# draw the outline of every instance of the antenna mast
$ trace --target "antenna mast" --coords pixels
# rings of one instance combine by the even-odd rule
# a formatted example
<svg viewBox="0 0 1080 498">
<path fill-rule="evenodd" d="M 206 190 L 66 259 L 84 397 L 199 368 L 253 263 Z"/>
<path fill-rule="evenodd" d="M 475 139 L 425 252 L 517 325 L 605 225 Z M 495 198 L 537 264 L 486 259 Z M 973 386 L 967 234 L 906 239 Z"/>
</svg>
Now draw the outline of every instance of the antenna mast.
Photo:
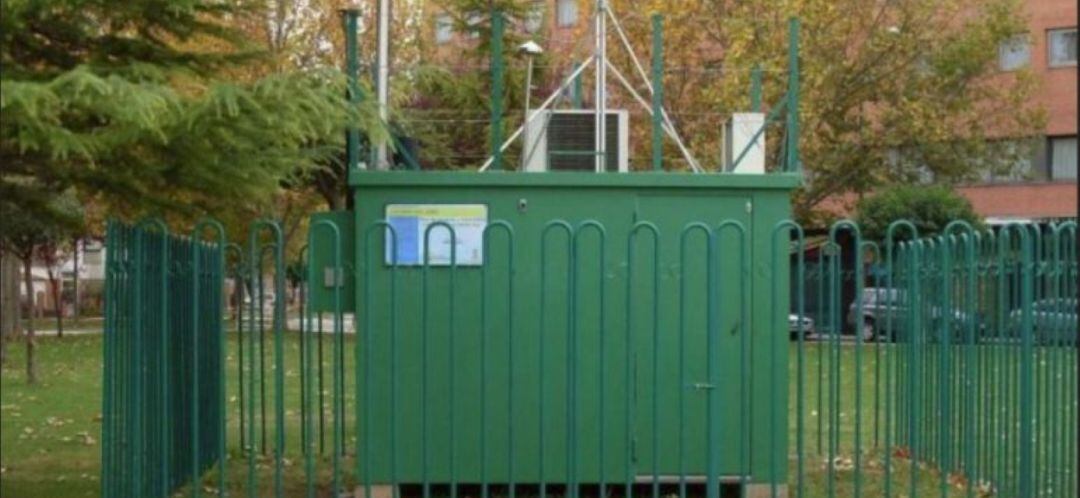
<svg viewBox="0 0 1080 498">
<path fill-rule="evenodd" d="M 594 26 L 595 46 L 594 55 L 596 76 L 595 81 L 595 121 L 594 125 L 595 135 L 595 172 L 606 172 L 606 74 L 607 70 L 606 47 L 606 20 L 607 0 L 596 0 L 596 7 L 594 15 Z"/>
<path fill-rule="evenodd" d="M 390 0 L 379 0 L 378 8 L 377 35 L 376 94 L 379 116 L 384 125 L 389 125 L 388 107 L 389 81 L 389 70 Z M 373 169 L 382 170 L 389 169 L 389 162 L 387 154 L 387 147 L 385 143 L 377 144 Z"/>
</svg>

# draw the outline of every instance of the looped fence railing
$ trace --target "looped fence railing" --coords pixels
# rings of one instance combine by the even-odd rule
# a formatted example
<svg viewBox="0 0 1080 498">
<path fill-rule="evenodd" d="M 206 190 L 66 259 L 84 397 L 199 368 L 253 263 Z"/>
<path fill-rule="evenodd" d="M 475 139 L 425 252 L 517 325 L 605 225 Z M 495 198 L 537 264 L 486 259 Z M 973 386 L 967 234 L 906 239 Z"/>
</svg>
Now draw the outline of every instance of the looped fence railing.
<svg viewBox="0 0 1080 498">
<path fill-rule="evenodd" d="M 102 468 L 103 497 L 192 495 L 398 498 L 667 496 L 717 498 L 742 491 L 745 496 L 965 496 L 1077 496 L 1077 238 L 1075 222 L 1042 226 L 1012 224 L 990 230 L 956 222 L 928 237 L 906 220 L 890 224 L 882 240 L 870 240 L 855 222 L 841 221 L 826 231 L 807 230 L 790 220 L 759 228 L 733 220 L 660 225 L 644 219 L 621 227 L 595 221 L 556 219 L 527 231 L 506 220 L 492 220 L 474 235 L 437 221 L 410 235 L 384 220 L 353 228 L 343 217 L 315 217 L 294 268 L 280 225 L 264 219 L 252 225 L 246 246 L 225 243 L 223 227 L 207 220 L 187 237 L 172 234 L 162 221 L 108 225 Z"/>
</svg>

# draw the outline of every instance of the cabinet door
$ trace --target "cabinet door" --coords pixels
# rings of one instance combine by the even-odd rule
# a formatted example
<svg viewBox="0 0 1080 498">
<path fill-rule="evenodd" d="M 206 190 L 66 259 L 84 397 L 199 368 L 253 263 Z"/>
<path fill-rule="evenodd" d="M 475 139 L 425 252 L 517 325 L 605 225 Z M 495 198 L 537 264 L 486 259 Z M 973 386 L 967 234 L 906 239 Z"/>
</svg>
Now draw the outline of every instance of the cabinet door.
<svg viewBox="0 0 1080 498">
<path fill-rule="evenodd" d="M 665 196 L 639 196 L 634 220 L 651 222 L 660 228 L 660 263 L 659 296 L 652 296 L 653 254 L 651 235 L 643 232 L 635 241 L 633 266 L 635 298 L 630 306 L 631 325 L 636 341 L 637 387 L 636 415 L 636 472 L 640 476 L 704 475 L 711 448 L 721 474 L 731 476 L 739 473 L 740 436 L 750 432 L 742 423 L 741 396 L 748 396 L 750 328 L 741 329 L 743 314 L 748 321 L 751 305 L 748 279 L 753 275 L 748 240 L 743 241 L 747 250 L 741 255 L 736 230 L 727 227 L 714 236 L 712 254 L 708 254 L 709 235 L 696 224 L 701 222 L 713 232 L 724 220 L 737 222 L 749 238 L 751 231 L 747 197 L 706 195 L 688 199 L 684 192 L 676 199 Z M 654 313 L 659 313 L 658 328 L 652 322 Z M 711 416 L 713 438 L 709 440 Z"/>
</svg>

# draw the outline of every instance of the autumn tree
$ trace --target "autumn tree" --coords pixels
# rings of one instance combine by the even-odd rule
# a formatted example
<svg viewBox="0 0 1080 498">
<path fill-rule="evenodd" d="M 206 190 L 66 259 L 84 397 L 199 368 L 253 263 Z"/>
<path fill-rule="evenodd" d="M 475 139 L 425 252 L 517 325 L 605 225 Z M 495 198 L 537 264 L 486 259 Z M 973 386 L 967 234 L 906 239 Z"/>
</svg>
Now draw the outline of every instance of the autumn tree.
<svg viewBox="0 0 1080 498">
<path fill-rule="evenodd" d="M 952 183 L 975 179 L 987 173 L 1005 174 L 1021 162 L 1043 121 L 1043 111 L 1030 103 L 1035 81 L 1028 70 L 998 75 L 996 64 L 998 43 L 1026 30 L 1017 0 L 904 0 L 868 3 L 860 0 L 830 0 L 679 2 L 660 0 L 610 0 L 611 7 L 646 73 L 651 70 L 651 16 L 662 14 L 664 30 L 664 103 L 677 130 L 698 162 L 710 170 L 718 169 L 722 122 L 733 113 L 751 109 L 750 85 L 756 68 L 761 69 L 763 112 L 771 111 L 782 102 L 788 80 L 788 19 L 800 18 L 800 151 L 807 182 L 794 201 L 797 212 L 805 216 L 829 196 L 933 178 L 935 182 Z M 580 61 L 591 52 L 592 2 L 581 1 L 574 36 L 582 43 L 557 40 L 561 49 L 547 54 L 550 70 L 538 86 L 552 90 L 572 63 Z M 631 167 L 649 168 L 649 115 L 609 71 L 609 107 L 631 110 Z M 608 57 L 640 96 L 650 96 L 622 42 L 615 24 L 609 22 Z M 437 91 L 434 95 L 471 102 L 486 97 L 482 79 L 458 78 L 444 82 L 435 77 L 420 82 Z M 462 30 L 461 19 L 485 4 L 482 0 L 440 0 L 432 4 L 458 13 L 456 29 Z M 768 128 L 769 168 L 780 163 L 783 128 L 781 123 Z M 665 138 L 665 168 L 673 170 L 690 169 L 671 141 Z M 448 147 L 458 147 L 452 138 L 462 133 L 460 125 L 444 131 Z M 460 57 L 473 57 L 477 64 L 486 59 L 463 49 Z M 483 36 L 467 47 L 486 48 Z M 591 86 L 593 70 L 584 73 L 586 87 Z M 591 92 L 586 92 L 586 106 L 591 106 Z M 418 100 L 432 92 L 418 91 Z M 519 7 L 532 2 L 509 2 Z"/>
<path fill-rule="evenodd" d="M 248 67 L 246 71 L 235 75 L 239 78 L 259 78 L 283 72 L 298 71 L 339 71 L 344 69 L 345 42 L 344 9 L 354 9 L 359 13 L 358 36 L 361 71 L 360 83 L 362 95 L 374 96 L 371 77 L 375 62 L 377 2 L 357 2 L 349 0 L 271 0 L 261 4 L 261 8 L 235 25 L 265 53 L 264 63 Z M 343 137 L 334 137 L 330 143 L 318 142 L 310 144 L 313 148 L 324 148 L 330 153 L 320 155 L 317 166 L 290 182 L 285 187 L 297 194 L 317 195 L 329 210 L 344 209 L 350 207 L 350 192 L 347 184 L 348 174 L 344 148 L 339 144 Z M 392 88 L 400 96 L 398 85 L 407 84 L 407 72 L 416 65 L 422 46 L 419 39 L 421 26 L 419 22 L 420 2 L 395 2 L 391 3 L 390 24 L 392 47 Z M 374 99 L 368 98 L 364 100 L 369 109 L 373 109 Z M 362 135 L 362 143 L 371 143 Z"/>
<path fill-rule="evenodd" d="M 1008 173 L 1029 152 L 1029 140 L 1043 123 L 1042 111 L 1029 104 L 1034 81 L 1030 72 L 1021 71 L 1005 76 L 997 74 L 996 60 L 999 43 L 1027 29 L 1016 0 L 907 0 L 868 3 L 857 0 L 836 0 L 683 2 L 613 0 L 613 5 L 639 54 L 649 54 L 649 14 L 659 12 L 665 16 L 665 98 L 679 128 L 698 157 L 711 158 L 719 151 L 720 125 L 725 116 L 748 109 L 750 83 L 755 65 L 762 67 L 765 111 L 781 102 L 787 79 L 787 18 L 800 18 L 801 118 L 800 149 L 808 184 L 796 198 L 796 210 L 805 213 L 829 196 L 846 192 L 864 192 L 883 186 L 931 178 L 943 184 L 971 180 L 987 172 Z M 615 61 L 628 69 L 627 60 Z"/>
<path fill-rule="evenodd" d="M 245 1 L 173 0 L 61 0 L 49 2 L 13 1 L 0 4 L 0 165 L 0 210 L 4 212 L 3 239 L 25 240 L 66 225 L 52 205 L 58 193 L 70 193 L 91 206 L 90 212 L 130 218 L 152 213 L 187 222 L 207 212 L 224 217 L 263 210 L 287 184 L 300 182 L 341 152 L 345 127 L 357 126 L 374 142 L 385 138 L 371 105 L 353 106 L 346 101 L 344 76 L 334 67 L 294 67 L 264 72 L 269 57 L 240 26 L 245 19 L 261 16 L 261 9 Z M 42 246 L 42 241 L 17 245 L 24 265 L 33 258 L 25 249 Z M 17 232 L 19 223 L 38 229 Z"/>
<path fill-rule="evenodd" d="M 37 245 L 30 255 L 45 268 L 49 286 L 57 332 L 57 337 L 63 337 L 64 323 L 64 297 L 62 267 L 70 260 L 77 249 L 75 240 L 84 234 L 84 215 L 78 200 L 70 193 L 57 195 L 53 202 L 62 210 L 66 211 L 68 218 L 81 221 L 64 226 L 43 226 L 46 236 L 40 238 Z M 78 267 L 73 267 L 73 273 L 78 274 Z"/>
<path fill-rule="evenodd" d="M 18 277 L 19 269 L 19 263 L 17 258 L 9 252 L 0 249 L 0 367 L 5 366 L 7 361 L 8 342 L 14 339 L 19 328 L 21 319 L 19 281 Z"/>
<path fill-rule="evenodd" d="M 503 19 L 502 54 L 502 82 L 503 138 L 507 137 L 524 119 L 523 107 L 527 66 L 526 58 L 517 53 L 517 47 L 526 40 L 533 40 L 543 47 L 551 48 L 544 29 L 529 34 L 525 27 L 535 3 L 517 0 L 438 0 L 424 5 L 420 35 L 417 39 L 422 48 L 418 63 L 395 93 L 399 119 L 394 123 L 401 127 L 403 133 L 418 139 L 422 146 L 421 155 L 423 166 L 434 169 L 471 169 L 482 163 L 492 150 L 491 118 L 493 74 L 492 68 L 493 18 L 497 14 Z M 570 67 L 575 59 L 568 54 L 553 56 L 546 52 L 535 57 L 533 72 L 533 106 L 538 105 L 540 100 L 558 85 L 557 79 L 549 76 Z M 438 23 L 447 19 L 457 41 L 447 45 L 439 45 L 434 38 Z M 521 144 L 519 139 L 505 152 L 504 165 L 512 165 L 520 160 Z"/>
<path fill-rule="evenodd" d="M 43 204 L 32 209 L 24 209 L 16 203 L 0 202 L 0 219 L 4 219 L 3 228 L 0 232 L 0 252 L 16 256 L 21 261 L 24 290 L 33 304 L 34 298 L 32 266 L 37 256 L 48 248 L 54 248 L 71 238 L 71 234 L 80 229 L 82 225 L 81 213 L 69 191 L 46 199 Z M 24 337 L 26 346 L 26 372 L 28 383 L 36 383 L 37 373 L 35 355 L 35 329 L 33 311 L 33 305 L 27 318 Z"/>
</svg>

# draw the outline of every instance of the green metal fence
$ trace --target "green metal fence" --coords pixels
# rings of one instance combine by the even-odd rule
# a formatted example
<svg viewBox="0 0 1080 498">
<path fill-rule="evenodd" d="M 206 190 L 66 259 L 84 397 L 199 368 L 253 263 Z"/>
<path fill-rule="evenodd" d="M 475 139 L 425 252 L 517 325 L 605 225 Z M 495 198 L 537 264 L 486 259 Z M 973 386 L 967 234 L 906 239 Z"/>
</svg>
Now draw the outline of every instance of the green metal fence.
<svg viewBox="0 0 1080 498">
<path fill-rule="evenodd" d="M 828 494 L 970 496 L 1076 496 L 1076 248 L 1076 227 L 1072 222 L 1043 228 L 1033 225 L 1011 225 L 992 231 L 977 231 L 962 223 L 950 224 L 944 235 L 914 240 L 892 240 L 892 236 L 910 236 L 915 228 L 905 223 L 894 224 L 882 246 L 865 242 L 859 255 L 870 255 L 888 270 L 868 278 L 857 265 L 854 282 L 863 298 L 841 309 L 835 282 L 843 279 L 840 251 L 823 257 L 825 292 L 834 289 L 821 303 L 825 338 L 799 351 L 818 355 L 810 362 L 801 355 L 797 370 L 812 380 L 801 384 L 799 422 L 810 430 L 798 431 L 800 463 L 808 454 L 825 456 L 829 463 L 825 490 Z M 841 395 L 843 383 L 853 377 L 856 391 L 847 400 Z M 852 334 L 847 341 L 839 332 L 845 326 L 870 335 Z M 849 483 L 838 477 L 838 466 L 853 477 Z"/>
<path fill-rule="evenodd" d="M 224 454 L 224 347 L 222 329 L 222 247 L 199 240 L 171 235 L 163 222 L 151 220 L 132 226 L 109 222 L 107 230 L 106 311 L 103 388 L 102 465 L 102 495 L 107 496 L 167 496 L 188 481 L 197 478 Z"/>
<path fill-rule="evenodd" d="M 354 229 L 331 215 L 312 222 L 297 299 L 288 303 L 283 233 L 274 222 L 258 221 L 245 248 L 170 236 L 162 224 L 110 225 L 103 451 L 103 496 L 166 496 L 171 490 L 232 496 L 1077 496 L 1077 226 L 1071 222 L 1042 227 L 1018 224 L 979 230 L 958 221 L 932 237 L 921 237 L 909 222 L 896 222 L 882 241 L 866 241 L 847 220 L 834 225 L 819 245 L 794 222 L 782 222 L 773 228 L 767 255 L 748 252 L 747 229 L 740 221 L 687 223 L 677 234 L 640 220 L 627 233 L 588 220 L 549 221 L 535 234 L 496 219 L 483 230 L 484 264 L 459 265 L 456 249 L 434 261 L 426 250 L 416 265 L 397 261 L 395 227 L 383 221 Z M 773 344 L 764 376 L 751 380 L 749 339 L 764 333 Z M 747 325 L 751 300 L 772 303 L 770 326 L 757 330 Z M 448 239 L 457 248 L 452 226 L 430 224 L 420 244 Z M 755 424 L 789 429 L 774 432 L 773 441 L 749 445 Z M 748 398 L 785 399 L 783 392 L 757 392 L 787 386 L 787 401 L 755 410 Z M 769 292 L 750 295 L 751 275 L 769 275 Z M 522 261 L 523 244 L 538 244 L 539 261 Z M 539 285 L 538 301 L 523 302 L 522 285 Z M 236 324 L 224 327 L 226 300 L 234 306 Z"/>
</svg>

